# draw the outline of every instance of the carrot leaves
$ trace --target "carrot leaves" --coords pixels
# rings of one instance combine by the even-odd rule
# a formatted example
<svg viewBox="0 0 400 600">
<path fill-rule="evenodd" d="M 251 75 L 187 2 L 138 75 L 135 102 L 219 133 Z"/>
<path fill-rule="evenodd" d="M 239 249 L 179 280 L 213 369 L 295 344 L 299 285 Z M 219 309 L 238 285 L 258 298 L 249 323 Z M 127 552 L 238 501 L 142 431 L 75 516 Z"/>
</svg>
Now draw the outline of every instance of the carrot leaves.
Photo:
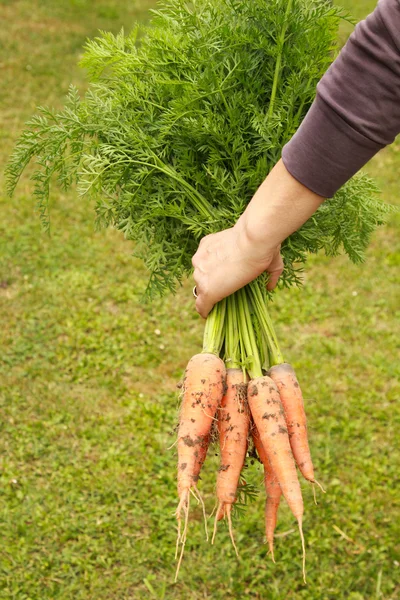
<svg viewBox="0 0 400 600">
<path fill-rule="evenodd" d="M 159 4 L 148 27 L 136 26 L 130 34 L 103 33 L 86 44 L 82 65 L 89 77 L 89 87 L 83 99 L 71 86 L 63 111 L 41 108 L 22 133 L 7 167 L 8 192 L 12 194 L 25 167 L 34 160 L 34 193 L 44 228 L 50 228 L 48 208 L 51 186 L 55 181 L 65 189 L 76 183 L 79 193 L 94 200 L 98 226 L 113 226 L 134 242 L 135 255 L 143 259 L 150 271 L 148 294 L 163 294 L 176 289 L 176 285 L 191 271 L 191 258 L 202 236 L 233 225 L 280 156 L 282 148 L 295 132 L 313 101 L 316 84 L 332 60 L 341 12 L 326 0 L 254 0 L 245 3 L 234 0 L 169 0 Z M 282 285 L 299 284 L 299 274 L 309 252 L 324 251 L 331 256 L 343 250 L 355 263 L 360 261 L 375 227 L 383 222 L 386 207 L 377 201 L 373 182 L 358 175 L 325 204 L 299 231 L 288 238 L 282 248 L 285 264 Z"/>
</svg>

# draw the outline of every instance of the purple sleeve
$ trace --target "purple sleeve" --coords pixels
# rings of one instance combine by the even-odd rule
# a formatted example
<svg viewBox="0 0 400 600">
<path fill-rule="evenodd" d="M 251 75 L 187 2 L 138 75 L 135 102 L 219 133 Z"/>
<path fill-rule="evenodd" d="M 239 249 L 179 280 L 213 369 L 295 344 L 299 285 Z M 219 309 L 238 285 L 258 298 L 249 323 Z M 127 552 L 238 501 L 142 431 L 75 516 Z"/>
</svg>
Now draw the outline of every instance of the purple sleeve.
<svg viewBox="0 0 400 600">
<path fill-rule="evenodd" d="M 400 0 L 380 0 L 375 11 L 357 26 L 336 60 L 332 64 L 317 86 L 317 96 L 299 129 L 282 151 L 283 164 L 295 178 L 311 190 L 324 197 L 330 197 L 381 149 L 392 142 L 400 131 Z"/>
</svg>

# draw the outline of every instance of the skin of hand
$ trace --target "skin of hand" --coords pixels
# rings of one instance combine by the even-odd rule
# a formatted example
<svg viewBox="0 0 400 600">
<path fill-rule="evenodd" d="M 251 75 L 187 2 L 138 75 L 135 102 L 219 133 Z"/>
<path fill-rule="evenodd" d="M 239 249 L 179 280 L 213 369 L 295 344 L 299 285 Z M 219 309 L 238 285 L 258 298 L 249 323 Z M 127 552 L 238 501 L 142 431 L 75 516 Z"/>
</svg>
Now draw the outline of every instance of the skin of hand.
<svg viewBox="0 0 400 600">
<path fill-rule="evenodd" d="M 274 288 L 283 270 L 283 262 L 280 253 L 281 243 L 292 233 L 298 229 L 318 208 L 324 199 L 304 186 L 291 175 L 280 160 L 271 171 L 252 199 L 241 217 L 233 227 L 204 237 L 192 259 L 197 294 L 196 310 L 205 319 L 214 305 L 214 304 L 249 283 L 266 270 L 270 274 L 268 289 Z"/>
</svg>

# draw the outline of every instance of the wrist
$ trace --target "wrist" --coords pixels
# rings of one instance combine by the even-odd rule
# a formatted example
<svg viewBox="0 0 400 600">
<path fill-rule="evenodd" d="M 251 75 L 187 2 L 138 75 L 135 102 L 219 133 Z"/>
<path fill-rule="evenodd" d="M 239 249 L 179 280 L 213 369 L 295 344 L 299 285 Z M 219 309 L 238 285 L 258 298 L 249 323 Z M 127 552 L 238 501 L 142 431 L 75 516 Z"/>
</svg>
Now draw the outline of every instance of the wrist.
<svg viewBox="0 0 400 600">
<path fill-rule="evenodd" d="M 237 229 L 239 237 L 243 244 L 255 248 L 262 248 L 265 253 L 275 250 L 286 238 L 303 225 L 318 208 L 325 199 L 310 190 L 298 181 L 289 173 L 281 160 L 272 170 L 256 192 L 243 214 L 235 225 Z"/>
<path fill-rule="evenodd" d="M 238 248 L 247 255 L 268 255 L 272 252 L 279 246 L 281 242 L 278 238 L 276 232 L 271 232 L 269 228 L 254 215 L 254 219 L 250 211 L 246 211 L 238 220 L 234 227 L 237 237 Z"/>
</svg>

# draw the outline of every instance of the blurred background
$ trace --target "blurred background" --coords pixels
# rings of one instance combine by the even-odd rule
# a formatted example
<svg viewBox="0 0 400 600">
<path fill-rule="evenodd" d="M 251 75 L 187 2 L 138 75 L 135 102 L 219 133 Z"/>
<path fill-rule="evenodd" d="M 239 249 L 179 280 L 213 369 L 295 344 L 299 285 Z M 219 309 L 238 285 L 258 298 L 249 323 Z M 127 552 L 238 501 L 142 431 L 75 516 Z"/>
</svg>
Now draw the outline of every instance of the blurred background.
<svg viewBox="0 0 400 600">
<path fill-rule="evenodd" d="M 141 263 L 131 257 L 132 246 L 113 230 L 95 232 L 93 206 L 75 194 L 53 190 L 51 210 L 52 237 L 42 233 L 28 178 L 24 177 L 12 201 L 4 196 L 4 165 L 23 124 L 41 104 L 61 107 L 70 82 L 85 91 L 85 73 L 77 67 L 85 40 L 101 29 L 115 32 L 149 18 L 148 10 L 156 2 L 135 0 L 0 0 L 0 180 L 0 598 L 21 600 L 92 599 L 293 599 L 394 600 L 400 598 L 399 401 L 399 214 L 374 236 L 365 266 L 356 267 L 343 258 L 312 257 L 303 289 L 278 293 L 272 314 L 284 352 L 301 375 L 309 422 L 310 438 L 317 475 L 327 489 L 314 506 L 311 488 L 304 483 L 308 586 L 302 584 L 300 542 L 287 506 L 281 507 L 277 538 L 275 566 L 269 559 L 265 545 L 261 467 L 248 459 L 246 478 L 260 488 L 260 496 L 234 525 L 241 558 L 237 561 L 225 527 L 220 527 L 215 546 L 205 543 L 200 509 L 194 508 L 179 582 L 174 584 L 176 448 L 172 448 L 178 403 L 176 387 L 189 357 L 201 348 L 203 324 L 194 310 L 190 281 L 174 296 L 144 306 L 140 301 L 147 275 Z M 384 201 L 398 204 L 400 157 L 399 142 L 378 155 L 365 169 L 378 181 Z M 210 449 L 201 484 L 208 509 L 213 507 L 217 452 Z M 359 20 L 375 7 L 374 0 L 345 0 L 341 3 Z M 352 27 L 345 23 L 340 34 L 344 42 Z"/>
</svg>

